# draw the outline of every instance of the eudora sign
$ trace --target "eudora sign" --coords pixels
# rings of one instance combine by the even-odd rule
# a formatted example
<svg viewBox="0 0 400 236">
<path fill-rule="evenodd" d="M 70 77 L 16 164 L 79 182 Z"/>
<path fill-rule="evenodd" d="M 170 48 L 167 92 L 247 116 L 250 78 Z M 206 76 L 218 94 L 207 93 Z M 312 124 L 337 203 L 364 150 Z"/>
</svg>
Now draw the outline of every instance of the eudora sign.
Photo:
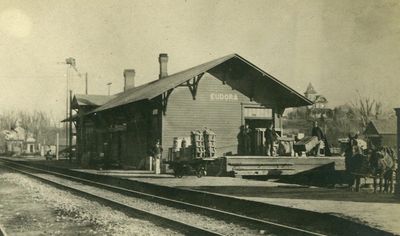
<svg viewBox="0 0 400 236">
<path fill-rule="evenodd" d="M 237 94 L 233 94 L 219 93 L 211 93 L 210 96 L 210 100 L 213 101 L 237 101 L 238 99 L 238 98 Z"/>
</svg>

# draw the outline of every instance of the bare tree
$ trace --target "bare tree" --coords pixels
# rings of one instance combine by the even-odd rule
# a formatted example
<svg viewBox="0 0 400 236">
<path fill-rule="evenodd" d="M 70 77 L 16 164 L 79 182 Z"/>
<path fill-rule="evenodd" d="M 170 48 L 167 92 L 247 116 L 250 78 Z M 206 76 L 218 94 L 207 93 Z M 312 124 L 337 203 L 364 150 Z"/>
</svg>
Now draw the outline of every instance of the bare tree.
<svg viewBox="0 0 400 236">
<path fill-rule="evenodd" d="M 21 126 L 27 131 L 32 134 L 35 139 L 40 142 L 51 139 L 55 138 L 54 130 L 56 130 L 56 122 L 52 119 L 50 115 L 42 111 L 35 111 L 31 112 L 21 111 L 15 111 L 5 111 L 0 114 L 0 131 L 5 130 L 10 130 L 15 128 L 16 121 L 19 120 L 21 121 Z"/>
<path fill-rule="evenodd" d="M 382 103 L 380 102 L 375 102 L 375 119 L 379 119 L 383 112 L 382 111 Z"/>
<path fill-rule="evenodd" d="M 355 101 L 351 102 L 351 106 L 356 116 L 360 121 L 363 129 L 365 129 L 367 125 L 371 119 L 378 119 L 382 113 L 382 103 L 374 99 L 372 99 L 368 97 L 361 97 L 361 96 L 357 90 L 358 97 Z"/>
</svg>

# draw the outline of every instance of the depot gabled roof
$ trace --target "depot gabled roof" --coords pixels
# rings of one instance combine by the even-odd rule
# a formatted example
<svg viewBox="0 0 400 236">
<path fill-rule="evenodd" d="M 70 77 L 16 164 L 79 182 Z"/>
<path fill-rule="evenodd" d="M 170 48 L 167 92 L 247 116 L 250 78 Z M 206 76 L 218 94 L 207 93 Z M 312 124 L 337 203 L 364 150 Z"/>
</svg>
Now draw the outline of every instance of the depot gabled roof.
<svg viewBox="0 0 400 236">
<path fill-rule="evenodd" d="M 79 94 L 75 94 L 72 102 L 73 108 L 78 108 L 78 106 L 96 106 L 96 107 L 104 105 L 106 103 L 112 99 L 115 98 L 116 95 L 109 96 L 105 95 L 95 95 Z"/>
<path fill-rule="evenodd" d="M 174 88 L 199 75 L 206 72 L 211 74 L 219 79 L 224 81 L 233 88 L 254 99 L 254 101 L 267 106 L 272 106 L 271 102 L 267 99 L 273 100 L 274 105 L 284 108 L 311 105 L 312 102 L 274 77 L 264 71 L 237 54 L 231 54 L 188 69 L 134 88 L 129 89 L 119 94 L 101 106 L 90 112 L 91 113 L 103 111 L 131 103 L 144 100 L 150 100 L 169 90 Z M 244 83 L 236 80 L 246 78 Z"/>
</svg>

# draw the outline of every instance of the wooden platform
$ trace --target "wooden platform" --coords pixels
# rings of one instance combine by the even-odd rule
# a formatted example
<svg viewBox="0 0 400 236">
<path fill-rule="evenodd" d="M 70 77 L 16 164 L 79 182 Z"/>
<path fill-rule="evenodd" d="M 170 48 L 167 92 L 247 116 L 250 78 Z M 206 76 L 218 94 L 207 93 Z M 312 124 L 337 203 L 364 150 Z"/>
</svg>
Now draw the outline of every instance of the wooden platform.
<svg viewBox="0 0 400 236">
<path fill-rule="evenodd" d="M 340 156 L 324 157 L 279 157 L 257 156 L 225 156 L 225 172 L 235 175 L 292 175 L 311 170 L 327 167 L 332 168 L 335 170 L 344 170 L 345 167 L 344 162 L 344 157 Z"/>
</svg>

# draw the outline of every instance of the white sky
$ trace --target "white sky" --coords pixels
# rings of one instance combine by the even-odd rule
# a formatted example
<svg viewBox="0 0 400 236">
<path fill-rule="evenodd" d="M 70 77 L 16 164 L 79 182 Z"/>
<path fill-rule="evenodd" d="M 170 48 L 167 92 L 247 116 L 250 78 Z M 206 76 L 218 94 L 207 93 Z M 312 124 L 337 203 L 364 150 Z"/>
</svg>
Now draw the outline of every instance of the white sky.
<svg viewBox="0 0 400 236">
<path fill-rule="evenodd" d="M 400 61 L 400 1 L 350 0 L 259 1 L 173 0 L 148 1 L 130 0 L 123 1 L 101 0 L 36 1 L 0 0 L 0 112 L 5 109 L 46 110 L 61 118 L 65 111 L 65 83 L 66 65 L 60 64 L 68 57 L 75 57 L 79 71 L 89 73 L 89 93 L 107 94 L 107 82 L 112 82 L 112 94 L 121 91 L 123 82 L 122 71 L 127 68 L 136 68 L 136 83 L 141 84 L 158 78 L 158 53 L 169 53 L 169 74 L 176 72 L 231 53 L 238 53 L 301 93 L 305 91 L 308 83 L 312 82 L 316 90 L 327 97 L 331 106 L 342 104 L 354 100 L 357 89 L 362 94 L 382 101 L 387 108 L 400 107 L 399 87 Z M 81 94 L 84 90 L 84 81 L 74 74 L 74 91 Z"/>
</svg>

